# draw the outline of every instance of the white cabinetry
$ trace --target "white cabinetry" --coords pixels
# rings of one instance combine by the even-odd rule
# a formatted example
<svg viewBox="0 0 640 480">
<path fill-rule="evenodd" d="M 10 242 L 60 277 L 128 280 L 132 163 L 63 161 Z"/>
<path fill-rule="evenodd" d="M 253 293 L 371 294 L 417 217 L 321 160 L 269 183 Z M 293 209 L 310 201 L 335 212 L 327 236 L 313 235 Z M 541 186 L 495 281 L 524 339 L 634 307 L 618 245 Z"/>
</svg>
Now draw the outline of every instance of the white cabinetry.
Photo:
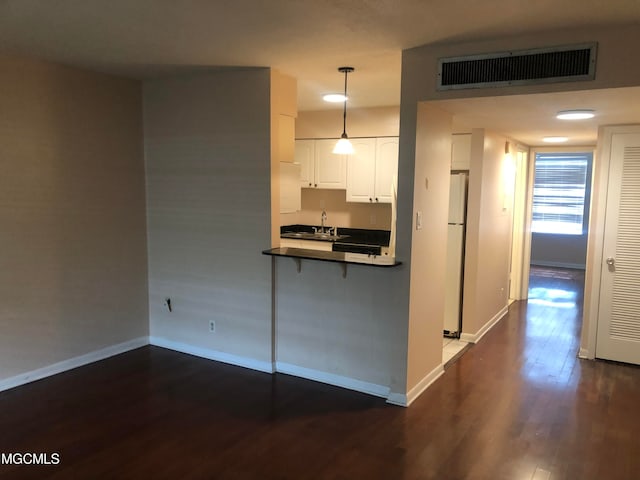
<svg viewBox="0 0 640 480">
<path fill-rule="evenodd" d="M 376 138 L 376 145 L 375 179 L 374 190 L 374 195 L 375 201 L 382 203 L 392 203 L 392 185 L 397 188 L 398 161 L 399 149 L 399 142 L 396 136 L 391 138 Z"/>
<path fill-rule="evenodd" d="M 379 138 L 368 138 L 351 140 L 354 146 L 355 153 L 347 158 L 347 202 L 376 203 L 392 203 L 392 184 L 397 181 L 398 155 L 398 137 L 381 137 Z"/>
<path fill-rule="evenodd" d="M 315 140 L 295 140 L 294 162 L 300 164 L 301 169 L 300 176 L 301 187 L 308 188 L 313 187 L 314 181 L 315 147 Z"/>
<path fill-rule="evenodd" d="M 316 140 L 315 157 L 315 180 L 317 188 L 336 189 L 346 189 L 346 156 L 334 154 L 333 149 L 337 141 L 332 139 L 326 140 Z"/>
<path fill-rule="evenodd" d="M 471 134 L 454 134 L 452 137 L 452 147 L 451 166 L 451 170 L 470 170 L 471 144 Z"/>
<path fill-rule="evenodd" d="M 337 140 L 329 139 L 321 140 L 296 140 L 295 149 L 295 161 L 301 165 L 301 187 L 306 188 L 346 189 L 346 156 L 333 154 L 332 151 Z"/>
<path fill-rule="evenodd" d="M 325 251 L 332 251 L 332 242 L 322 241 L 281 238 L 280 241 L 280 247 L 309 249 Z"/>
<path fill-rule="evenodd" d="M 373 189 L 375 181 L 375 162 L 376 138 L 365 138 L 363 139 L 352 139 L 351 141 L 354 147 L 354 153 L 347 158 L 347 201 L 352 202 L 364 202 L 368 203 L 373 201 Z"/>
</svg>

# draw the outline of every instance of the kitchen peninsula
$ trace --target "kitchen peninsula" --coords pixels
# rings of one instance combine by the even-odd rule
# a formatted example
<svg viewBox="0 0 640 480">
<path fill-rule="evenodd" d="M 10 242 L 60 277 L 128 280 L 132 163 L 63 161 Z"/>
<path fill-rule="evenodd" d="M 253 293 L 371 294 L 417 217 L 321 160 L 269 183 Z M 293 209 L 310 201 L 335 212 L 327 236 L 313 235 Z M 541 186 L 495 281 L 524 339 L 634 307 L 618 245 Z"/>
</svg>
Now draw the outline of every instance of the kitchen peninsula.
<svg viewBox="0 0 640 480">
<path fill-rule="evenodd" d="M 342 263 L 345 264 L 354 264 L 369 265 L 379 267 L 392 267 L 401 265 L 402 262 L 396 261 L 394 257 L 345 252 L 323 251 L 319 250 L 285 247 L 279 247 L 262 251 L 262 254 L 280 257 L 288 257 L 301 260 L 303 259 Z"/>
<path fill-rule="evenodd" d="M 406 339 L 398 314 L 407 306 L 398 295 L 388 295 L 406 276 L 406 263 L 396 261 L 391 232 L 395 227 L 393 197 L 382 195 L 381 189 L 388 190 L 397 174 L 397 127 L 398 111 L 387 109 L 379 115 L 367 113 L 351 125 L 361 137 L 351 139 L 358 154 L 343 159 L 331 152 L 336 140 L 333 112 L 300 112 L 295 125 L 296 134 L 294 162 L 300 165 L 299 202 L 292 208 L 281 208 L 279 219 L 272 217 L 271 250 L 261 251 L 264 258 L 271 257 L 269 264 L 272 274 L 272 316 L 276 371 L 388 398 L 392 392 L 402 391 L 402 380 L 394 376 L 404 357 L 394 349 Z M 388 157 L 390 176 L 379 164 Z M 380 188 L 375 189 L 377 177 Z"/>
<path fill-rule="evenodd" d="M 290 225 L 281 227 L 281 247 L 262 251 L 266 255 L 330 262 L 360 264 L 381 267 L 393 267 L 401 264 L 393 256 L 389 256 L 389 248 L 390 232 L 386 230 L 376 230 L 305 225 Z M 298 263 L 298 272 L 300 269 L 300 263 Z"/>
</svg>

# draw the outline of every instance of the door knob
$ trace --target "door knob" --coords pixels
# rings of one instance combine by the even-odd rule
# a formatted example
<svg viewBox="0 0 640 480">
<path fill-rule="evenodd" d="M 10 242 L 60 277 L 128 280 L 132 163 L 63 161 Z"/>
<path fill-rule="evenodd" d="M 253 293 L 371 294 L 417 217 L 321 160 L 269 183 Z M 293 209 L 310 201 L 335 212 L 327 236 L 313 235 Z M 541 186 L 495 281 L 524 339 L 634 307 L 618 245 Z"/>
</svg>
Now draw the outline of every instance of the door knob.
<svg viewBox="0 0 640 480">
<path fill-rule="evenodd" d="M 607 265 L 612 266 L 616 265 L 615 264 L 615 258 L 613 257 L 608 257 L 606 260 Z"/>
</svg>

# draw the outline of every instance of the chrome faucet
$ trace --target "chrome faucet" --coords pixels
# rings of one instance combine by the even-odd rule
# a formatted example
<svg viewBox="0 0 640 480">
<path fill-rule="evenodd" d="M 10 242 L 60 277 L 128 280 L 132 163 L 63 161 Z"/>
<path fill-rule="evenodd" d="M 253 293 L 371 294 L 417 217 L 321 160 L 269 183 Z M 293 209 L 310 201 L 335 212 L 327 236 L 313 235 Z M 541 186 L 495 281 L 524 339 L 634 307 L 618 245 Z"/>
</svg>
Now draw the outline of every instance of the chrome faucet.
<svg viewBox="0 0 640 480">
<path fill-rule="evenodd" d="M 327 215 L 325 210 L 323 210 L 321 214 L 321 229 L 320 233 L 324 234 L 325 232 L 325 223 L 327 219 Z"/>
</svg>

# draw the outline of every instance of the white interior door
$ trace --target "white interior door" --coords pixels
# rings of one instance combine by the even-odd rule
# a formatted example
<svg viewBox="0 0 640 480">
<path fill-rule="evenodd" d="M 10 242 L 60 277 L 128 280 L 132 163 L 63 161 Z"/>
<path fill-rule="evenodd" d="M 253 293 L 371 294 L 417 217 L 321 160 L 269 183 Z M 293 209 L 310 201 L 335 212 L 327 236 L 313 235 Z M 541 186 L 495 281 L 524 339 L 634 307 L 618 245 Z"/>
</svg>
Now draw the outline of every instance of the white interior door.
<svg viewBox="0 0 640 480">
<path fill-rule="evenodd" d="M 640 133 L 625 133 L 612 135 L 606 210 L 605 229 L 602 257 L 603 261 L 600 288 L 600 298 L 596 344 L 596 357 L 629 363 L 640 364 L 640 172 Z"/>
</svg>

